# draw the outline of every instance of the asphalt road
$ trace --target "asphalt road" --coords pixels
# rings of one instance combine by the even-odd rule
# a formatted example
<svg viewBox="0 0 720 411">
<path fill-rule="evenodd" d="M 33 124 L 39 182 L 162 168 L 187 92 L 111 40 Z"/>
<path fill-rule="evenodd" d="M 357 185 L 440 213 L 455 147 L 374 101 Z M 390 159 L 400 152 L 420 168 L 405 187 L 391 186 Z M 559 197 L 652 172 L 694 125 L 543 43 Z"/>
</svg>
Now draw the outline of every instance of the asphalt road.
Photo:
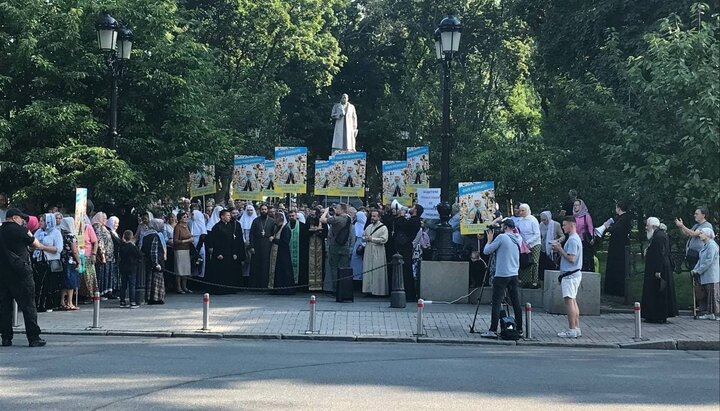
<svg viewBox="0 0 720 411">
<path fill-rule="evenodd" d="M 36 409 L 200 409 L 204 410 L 237 409 L 275 410 L 280 409 L 462 409 L 510 409 L 593 410 L 688 409 L 717 411 L 720 407 L 720 356 L 718 352 L 700 352 L 517 347 L 453 346 L 414 344 L 266 341 L 105 337 L 48 336 L 48 347 L 31 349 L 24 345 L 0 348 L 0 410 Z"/>
</svg>

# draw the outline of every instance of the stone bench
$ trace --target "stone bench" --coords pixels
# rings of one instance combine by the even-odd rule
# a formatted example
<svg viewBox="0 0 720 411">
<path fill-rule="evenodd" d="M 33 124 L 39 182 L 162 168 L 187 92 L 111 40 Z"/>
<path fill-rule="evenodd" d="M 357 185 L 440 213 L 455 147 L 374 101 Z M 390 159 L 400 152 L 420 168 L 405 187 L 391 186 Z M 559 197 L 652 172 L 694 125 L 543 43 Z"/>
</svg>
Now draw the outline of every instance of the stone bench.
<svg viewBox="0 0 720 411">
<path fill-rule="evenodd" d="M 469 262 L 445 261 L 422 261 L 419 285 L 419 296 L 425 300 L 438 301 L 452 301 L 464 295 L 468 294 L 469 272 Z M 458 301 L 458 303 L 468 303 L 467 297 Z"/>
<path fill-rule="evenodd" d="M 577 296 L 577 301 L 581 316 L 586 315 L 600 315 L 601 291 L 601 278 L 599 273 L 591 272 L 582 272 L 582 281 L 579 288 Z M 550 270 L 545 270 L 544 292 L 544 300 L 543 307 L 548 313 L 555 314 L 566 314 L 564 302 L 560 285 L 556 278 L 560 275 L 560 271 Z"/>
</svg>

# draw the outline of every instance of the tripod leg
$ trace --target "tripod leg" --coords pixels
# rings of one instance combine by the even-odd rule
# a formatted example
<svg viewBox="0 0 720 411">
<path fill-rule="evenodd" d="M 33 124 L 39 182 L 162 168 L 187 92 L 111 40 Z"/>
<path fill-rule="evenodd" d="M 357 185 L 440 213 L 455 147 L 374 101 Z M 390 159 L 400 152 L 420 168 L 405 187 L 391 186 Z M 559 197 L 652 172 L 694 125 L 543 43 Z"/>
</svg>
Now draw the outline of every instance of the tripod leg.
<svg viewBox="0 0 720 411">
<path fill-rule="evenodd" d="M 484 291 L 485 286 L 485 282 L 487 278 L 489 270 L 489 267 L 486 267 L 486 269 L 482 282 L 480 286 L 480 294 L 477 301 L 475 314 L 473 320 L 472 324 L 470 327 L 470 333 L 475 333 L 475 326 L 477 317 L 479 310 L 480 305 L 482 300 L 482 296 Z"/>
</svg>

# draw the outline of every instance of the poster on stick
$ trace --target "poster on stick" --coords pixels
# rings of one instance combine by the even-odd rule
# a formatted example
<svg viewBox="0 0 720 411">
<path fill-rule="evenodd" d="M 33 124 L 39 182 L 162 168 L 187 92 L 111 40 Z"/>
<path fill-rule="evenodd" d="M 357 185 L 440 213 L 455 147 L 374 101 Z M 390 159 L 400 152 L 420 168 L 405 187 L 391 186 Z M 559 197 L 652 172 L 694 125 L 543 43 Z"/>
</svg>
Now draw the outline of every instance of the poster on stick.
<svg viewBox="0 0 720 411">
<path fill-rule="evenodd" d="M 263 166 L 262 170 L 260 172 L 259 179 L 261 187 L 262 195 L 264 197 L 277 197 L 278 193 L 276 189 L 275 166 L 276 164 L 274 160 L 265 160 Z"/>
<path fill-rule="evenodd" d="M 202 166 L 196 173 L 190 173 L 190 197 L 197 197 L 214 194 L 217 192 L 217 187 L 215 181 L 215 165 L 209 165 L 207 166 Z"/>
<path fill-rule="evenodd" d="M 265 158 L 261 156 L 236 155 L 234 158 L 234 169 L 232 183 L 232 198 L 235 199 L 257 201 L 261 201 L 263 197 L 262 187 Z"/>
<path fill-rule="evenodd" d="M 330 159 L 334 162 L 333 168 L 333 172 L 338 178 L 335 185 L 331 185 L 329 195 L 344 197 L 364 197 L 365 193 L 366 163 L 366 153 L 362 152 L 352 152 L 350 153 L 341 153 L 334 156 Z"/>
<path fill-rule="evenodd" d="M 428 174 L 430 165 L 429 160 L 429 146 L 423 146 L 419 147 L 407 147 L 407 173 L 408 193 L 416 193 L 417 189 L 422 188 L 429 188 L 429 178 Z"/>
<path fill-rule="evenodd" d="M 460 230 L 462 235 L 482 234 L 486 230 L 487 226 L 494 218 L 496 207 L 494 188 L 494 182 L 490 181 L 472 182 L 459 183 L 458 190 L 460 209 Z"/>
<path fill-rule="evenodd" d="M 421 218 L 426 219 L 439 219 L 440 217 L 436 207 L 441 201 L 441 188 L 417 188 L 417 203 L 422 206 L 424 210 Z"/>
<path fill-rule="evenodd" d="M 307 191 L 307 155 L 308 151 L 307 147 L 275 147 L 275 190 L 277 194 L 305 194 Z"/>
<path fill-rule="evenodd" d="M 396 200 L 402 205 L 408 207 L 412 206 L 412 199 L 407 190 L 407 165 L 406 161 L 382 161 L 383 196 L 382 200 L 384 204 L 389 204 Z"/>
<path fill-rule="evenodd" d="M 333 160 L 315 160 L 315 180 L 314 193 L 316 195 L 328 195 L 330 186 L 333 184 Z"/>
</svg>

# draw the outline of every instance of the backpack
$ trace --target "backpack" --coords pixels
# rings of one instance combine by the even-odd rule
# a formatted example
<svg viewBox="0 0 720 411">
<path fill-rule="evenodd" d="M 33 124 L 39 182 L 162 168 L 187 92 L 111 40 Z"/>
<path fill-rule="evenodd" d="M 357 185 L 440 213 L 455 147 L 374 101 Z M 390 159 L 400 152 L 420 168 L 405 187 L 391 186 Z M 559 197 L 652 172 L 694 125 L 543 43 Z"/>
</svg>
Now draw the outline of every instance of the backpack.
<svg viewBox="0 0 720 411">
<path fill-rule="evenodd" d="M 335 235 L 334 240 L 337 245 L 343 246 L 347 245 L 347 243 L 349 238 L 350 230 L 350 219 L 351 218 L 347 217 L 347 222 L 344 227 L 340 229 L 338 233 Z"/>
<path fill-rule="evenodd" d="M 520 337 L 517 327 L 513 318 L 508 315 L 505 310 L 501 310 L 501 317 L 499 321 L 501 330 L 500 335 L 500 339 L 505 340 L 518 341 Z"/>
</svg>

